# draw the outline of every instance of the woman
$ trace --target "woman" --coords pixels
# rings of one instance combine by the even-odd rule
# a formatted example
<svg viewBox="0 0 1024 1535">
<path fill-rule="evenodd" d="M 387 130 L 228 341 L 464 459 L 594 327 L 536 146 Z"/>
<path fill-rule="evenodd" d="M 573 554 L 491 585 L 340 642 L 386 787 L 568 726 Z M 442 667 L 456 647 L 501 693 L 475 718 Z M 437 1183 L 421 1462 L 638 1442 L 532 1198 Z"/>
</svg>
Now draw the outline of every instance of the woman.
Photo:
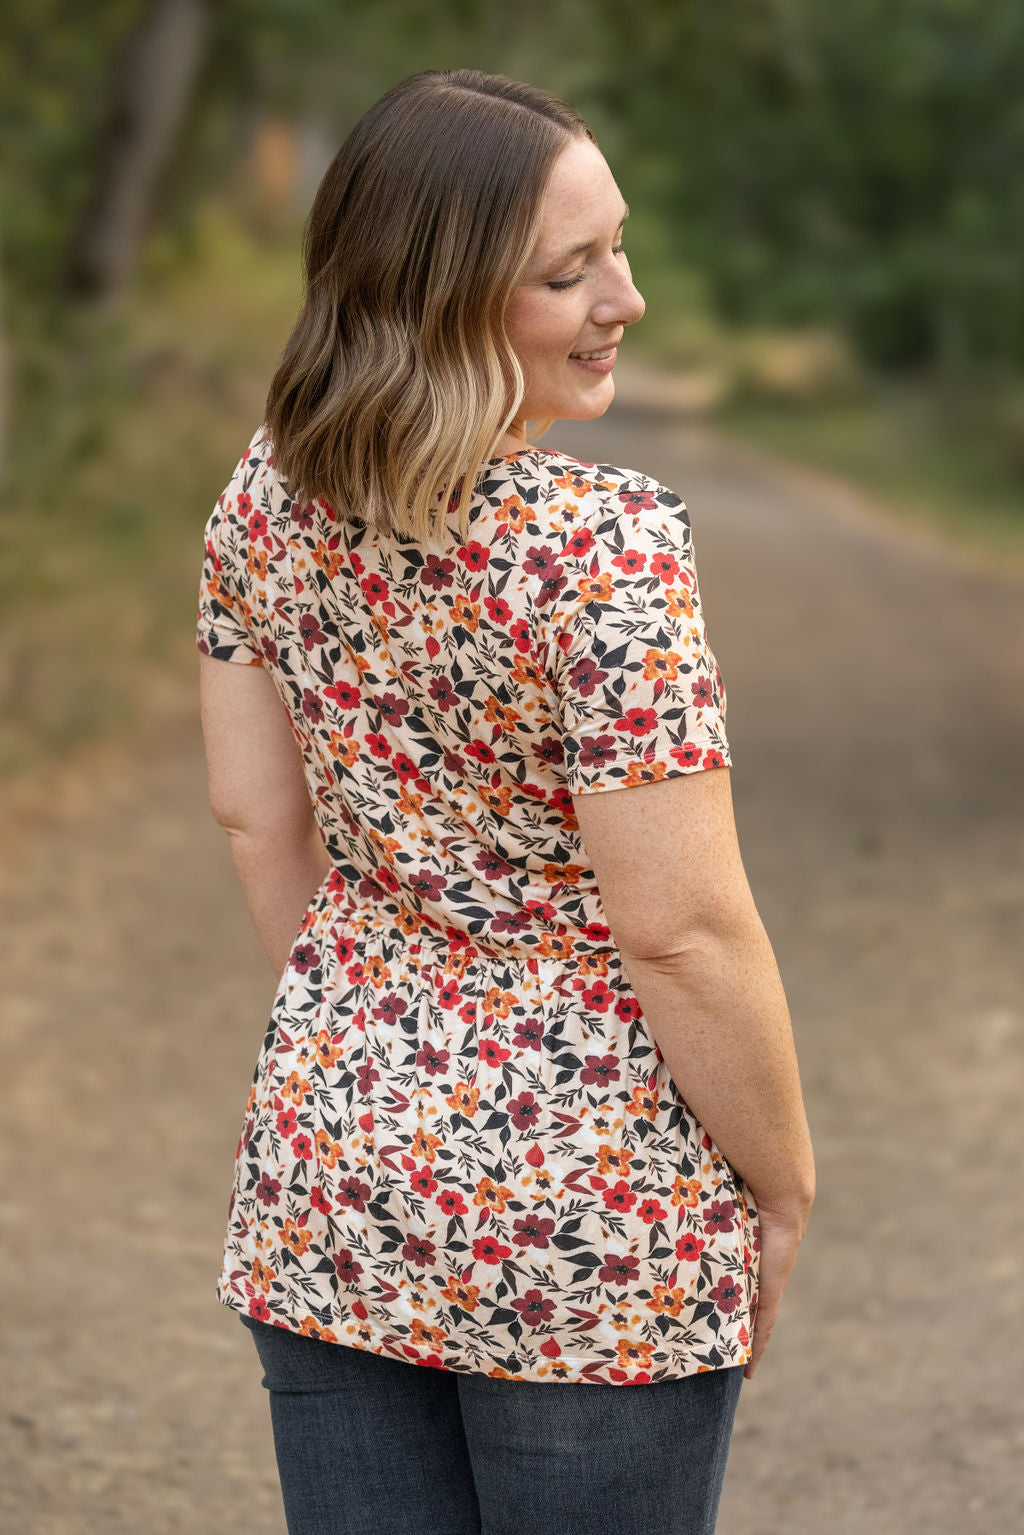
<svg viewBox="0 0 1024 1535">
<path fill-rule="evenodd" d="M 617 343 L 644 312 L 621 242 L 628 208 L 589 130 L 569 107 L 530 85 L 472 71 L 424 72 L 393 87 L 360 120 L 323 179 L 307 225 L 305 302 L 269 391 L 266 415 L 208 521 L 198 634 L 211 796 L 279 987 L 244 1111 L 218 1295 L 250 1328 L 264 1371 L 290 1532 L 712 1532 L 737 1396 L 765 1349 L 813 1200 L 813 1165 L 784 993 L 735 845 L 723 683 L 704 628 L 686 508 L 678 495 L 638 471 L 586 463 L 528 441 L 527 423 L 596 418 L 610 405 Z"/>
</svg>

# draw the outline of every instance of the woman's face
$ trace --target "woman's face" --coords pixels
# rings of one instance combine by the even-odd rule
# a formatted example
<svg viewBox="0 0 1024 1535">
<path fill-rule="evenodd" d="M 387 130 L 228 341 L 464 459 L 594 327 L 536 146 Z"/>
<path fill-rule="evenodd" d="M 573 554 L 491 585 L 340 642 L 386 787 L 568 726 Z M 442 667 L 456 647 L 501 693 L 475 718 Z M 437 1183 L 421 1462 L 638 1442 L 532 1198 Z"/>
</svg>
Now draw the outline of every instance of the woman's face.
<svg viewBox="0 0 1024 1535">
<path fill-rule="evenodd" d="M 510 432 L 525 438 L 526 420 L 591 419 L 605 413 L 614 396 L 612 369 L 624 328 L 642 318 L 646 304 L 631 280 L 629 265 L 621 244 L 624 220 L 629 211 L 602 154 L 588 139 L 573 139 L 556 159 L 543 197 L 539 235 L 525 274 L 511 297 L 506 316 L 507 332 L 523 369 L 526 386 L 525 399 Z M 604 359 L 588 362 L 578 360 L 578 353 L 608 353 Z"/>
</svg>

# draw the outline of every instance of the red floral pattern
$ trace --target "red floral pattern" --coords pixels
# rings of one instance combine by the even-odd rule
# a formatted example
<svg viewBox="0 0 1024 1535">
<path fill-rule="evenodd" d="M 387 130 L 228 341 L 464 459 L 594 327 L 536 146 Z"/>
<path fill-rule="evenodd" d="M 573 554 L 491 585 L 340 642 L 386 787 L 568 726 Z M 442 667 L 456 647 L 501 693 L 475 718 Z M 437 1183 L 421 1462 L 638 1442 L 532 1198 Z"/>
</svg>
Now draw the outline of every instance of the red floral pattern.
<svg viewBox="0 0 1024 1535">
<path fill-rule="evenodd" d="M 752 1197 L 676 1089 L 625 974 L 578 831 L 571 797 L 729 764 L 723 680 L 706 638 L 685 504 L 649 476 L 536 447 L 491 460 L 476 485 L 467 542 L 451 507 L 446 540 L 421 544 L 340 520 L 324 502 L 296 503 L 278 473 L 261 426 L 206 523 L 197 644 L 212 657 L 270 668 L 302 753 L 310 794 L 333 868 L 306 913 L 275 997 L 244 1112 L 217 1295 L 227 1306 L 298 1332 L 429 1366 L 537 1381 L 643 1384 L 748 1361 L 759 1243 Z"/>
</svg>

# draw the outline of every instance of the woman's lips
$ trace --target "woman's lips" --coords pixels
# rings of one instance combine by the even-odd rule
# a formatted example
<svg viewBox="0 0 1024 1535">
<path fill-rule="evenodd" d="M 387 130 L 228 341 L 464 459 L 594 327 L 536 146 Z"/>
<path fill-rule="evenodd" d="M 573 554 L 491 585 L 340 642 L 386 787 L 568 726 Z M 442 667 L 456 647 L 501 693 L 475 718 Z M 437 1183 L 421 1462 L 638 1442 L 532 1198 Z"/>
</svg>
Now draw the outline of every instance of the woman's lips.
<svg viewBox="0 0 1024 1535">
<path fill-rule="evenodd" d="M 605 374 L 611 371 L 615 364 L 617 356 L 617 348 L 609 348 L 606 356 L 600 357 L 582 358 L 571 355 L 569 360 L 578 366 L 588 371 L 599 374 Z"/>
</svg>

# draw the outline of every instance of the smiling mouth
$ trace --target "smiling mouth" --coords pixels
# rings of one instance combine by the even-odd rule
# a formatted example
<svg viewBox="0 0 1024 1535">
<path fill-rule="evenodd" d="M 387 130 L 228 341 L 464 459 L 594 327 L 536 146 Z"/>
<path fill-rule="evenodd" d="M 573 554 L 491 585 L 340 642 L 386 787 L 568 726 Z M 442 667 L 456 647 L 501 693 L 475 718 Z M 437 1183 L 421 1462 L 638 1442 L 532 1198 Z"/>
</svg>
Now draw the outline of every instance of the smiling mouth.
<svg viewBox="0 0 1024 1535">
<path fill-rule="evenodd" d="M 616 350 L 616 346 L 610 346 L 600 350 L 570 353 L 570 358 L 577 360 L 600 360 L 605 359 L 611 355 Z"/>
</svg>

